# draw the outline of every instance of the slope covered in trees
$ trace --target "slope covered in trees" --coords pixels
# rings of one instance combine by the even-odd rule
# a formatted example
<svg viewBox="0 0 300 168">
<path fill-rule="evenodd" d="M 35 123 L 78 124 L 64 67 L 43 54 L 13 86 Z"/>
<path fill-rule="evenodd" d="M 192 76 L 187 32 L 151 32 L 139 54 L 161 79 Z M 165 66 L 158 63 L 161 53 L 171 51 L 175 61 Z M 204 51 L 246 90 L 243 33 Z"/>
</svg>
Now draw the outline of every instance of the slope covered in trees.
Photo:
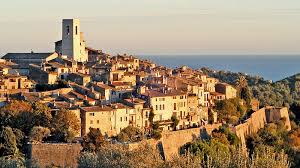
<svg viewBox="0 0 300 168">
<path fill-rule="evenodd" d="M 236 73 L 228 71 L 217 71 L 207 68 L 202 68 L 201 70 L 208 75 L 216 78 L 223 82 L 231 84 L 235 86 L 240 77 L 244 77 L 247 81 L 252 95 L 260 101 L 260 105 L 263 106 L 269 105 L 274 106 L 285 106 L 290 107 L 290 110 L 296 115 L 294 116 L 299 122 L 300 118 L 300 73 L 275 82 L 265 80 L 261 77 L 248 75 L 244 73 L 239 73 L 241 72 Z"/>
</svg>

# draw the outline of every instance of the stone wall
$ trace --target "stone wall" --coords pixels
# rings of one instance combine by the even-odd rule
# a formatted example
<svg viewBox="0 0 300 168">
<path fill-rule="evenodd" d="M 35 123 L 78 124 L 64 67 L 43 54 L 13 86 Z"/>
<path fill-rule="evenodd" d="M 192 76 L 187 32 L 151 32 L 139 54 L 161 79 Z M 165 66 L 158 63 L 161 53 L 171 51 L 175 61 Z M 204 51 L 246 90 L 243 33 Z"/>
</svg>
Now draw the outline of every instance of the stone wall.
<svg viewBox="0 0 300 168">
<path fill-rule="evenodd" d="M 189 142 L 191 142 L 197 138 L 205 136 L 208 134 L 212 134 L 211 133 L 214 129 L 218 129 L 221 125 L 222 124 L 215 124 L 213 125 L 208 125 L 198 128 L 189 129 L 176 131 L 168 132 L 163 132 L 161 140 L 161 143 L 164 156 L 165 159 L 168 160 L 172 158 L 172 156 L 180 154 L 179 153 L 179 151 L 182 146 Z"/>
<path fill-rule="evenodd" d="M 80 153 L 81 149 L 81 144 L 75 143 L 70 144 L 64 143 L 43 143 L 39 144 L 29 144 L 28 147 L 28 152 L 27 157 L 32 160 L 37 162 L 40 167 L 43 168 L 47 166 L 53 165 L 63 167 L 77 167 L 77 159 Z"/>
<path fill-rule="evenodd" d="M 214 129 L 218 129 L 222 124 L 215 124 L 211 125 L 208 125 L 197 128 L 188 129 L 175 131 L 164 131 L 162 134 L 162 138 L 159 140 L 150 139 L 137 143 L 132 143 L 128 144 L 128 148 L 131 150 L 138 148 L 141 145 L 146 145 L 144 144 L 150 145 L 153 149 L 158 149 L 164 159 L 169 160 L 174 156 L 178 155 L 180 151 L 180 148 L 187 143 L 197 139 L 197 138 L 204 137 L 211 134 Z"/>
<path fill-rule="evenodd" d="M 234 127 L 235 132 L 236 134 L 240 139 L 243 146 L 247 145 L 246 144 L 246 137 L 258 132 L 259 130 L 260 129 L 265 127 L 266 123 L 269 123 L 278 121 L 284 118 L 285 125 L 287 129 L 288 130 L 292 129 L 291 128 L 289 116 L 287 107 L 279 108 L 271 107 L 268 107 L 260 109 L 252 114 L 251 115 L 245 122 Z"/>
<path fill-rule="evenodd" d="M 259 129 L 264 128 L 264 127 L 266 123 L 266 117 L 265 108 L 263 108 L 257 111 L 252 114 L 251 114 L 250 118 L 245 121 L 244 123 L 237 125 L 234 129 L 236 134 L 240 139 L 243 146 L 245 146 L 246 142 L 246 137 L 254 133 L 258 132 Z"/>
<path fill-rule="evenodd" d="M 286 107 L 281 108 L 267 107 L 266 110 L 266 118 L 268 123 L 269 121 L 269 123 L 278 121 L 282 119 L 284 119 L 285 125 L 287 130 L 291 130 L 290 120 L 289 117 L 288 108 Z"/>
</svg>

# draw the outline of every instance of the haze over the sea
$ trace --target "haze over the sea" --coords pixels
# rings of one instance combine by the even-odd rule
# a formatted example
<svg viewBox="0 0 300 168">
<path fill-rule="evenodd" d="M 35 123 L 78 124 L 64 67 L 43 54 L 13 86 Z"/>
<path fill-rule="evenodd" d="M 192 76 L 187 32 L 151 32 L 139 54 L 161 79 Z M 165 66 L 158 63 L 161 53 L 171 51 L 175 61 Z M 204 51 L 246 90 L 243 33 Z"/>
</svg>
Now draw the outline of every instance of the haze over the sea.
<svg viewBox="0 0 300 168">
<path fill-rule="evenodd" d="M 243 72 L 252 75 L 257 75 L 263 77 L 268 80 L 277 81 L 287 77 L 295 74 L 300 73 L 300 55 L 237 55 L 150 55 L 142 55 L 141 58 L 149 59 L 160 65 L 165 65 L 165 66 L 174 68 L 179 67 L 185 65 L 195 69 L 203 67 L 208 67 L 217 70 L 226 70 L 236 72 Z"/>
</svg>

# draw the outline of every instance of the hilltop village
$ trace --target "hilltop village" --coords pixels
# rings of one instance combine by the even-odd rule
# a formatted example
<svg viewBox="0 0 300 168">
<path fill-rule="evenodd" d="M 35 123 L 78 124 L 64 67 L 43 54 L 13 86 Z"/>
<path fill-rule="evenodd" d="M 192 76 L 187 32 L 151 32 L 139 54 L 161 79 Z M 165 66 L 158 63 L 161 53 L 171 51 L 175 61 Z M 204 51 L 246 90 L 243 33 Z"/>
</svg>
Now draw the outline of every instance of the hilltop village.
<svg viewBox="0 0 300 168">
<path fill-rule="evenodd" d="M 237 92 L 235 88 L 228 84 L 219 82 L 217 79 L 209 77 L 201 72 L 192 69 L 185 66 L 175 69 L 159 66 L 148 60 L 143 60 L 131 55 L 121 55 L 111 56 L 98 50 L 87 47 L 81 31 L 80 33 L 80 23 L 78 19 L 63 19 L 62 40 L 55 42 L 55 52 L 49 53 L 9 53 L 2 57 L 1 64 L 1 78 L 2 106 L 9 99 L 10 95 L 20 93 L 20 97 L 24 100 L 29 101 L 41 101 L 47 104 L 54 110 L 63 108 L 74 111 L 77 115 L 81 122 L 81 131 L 77 133 L 79 136 L 87 134 L 90 127 L 94 128 L 98 128 L 105 134 L 112 136 L 117 134 L 124 128 L 130 125 L 140 128 L 146 131 L 149 126 L 149 116 L 151 109 L 154 114 L 153 121 L 158 123 L 163 130 L 172 130 L 172 116 L 176 116 L 179 121 L 176 129 L 182 129 L 192 127 L 196 127 L 207 123 L 208 119 L 208 108 L 214 106 L 215 100 L 222 100 L 236 97 Z M 60 81 L 67 81 L 67 88 L 60 88 L 46 93 L 34 91 L 37 85 L 42 85 L 46 86 L 55 84 Z M 214 117 L 216 122 L 217 115 Z"/>
<path fill-rule="evenodd" d="M 218 119 L 220 114 L 214 111 L 217 102 L 236 98 L 239 90 L 234 86 L 221 82 L 217 79 L 208 76 L 200 70 L 195 70 L 185 66 L 174 69 L 155 64 L 149 60 L 144 60 L 134 56 L 125 54 L 112 56 L 99 50 L 88 47 L 80 28 L 80 21 L 76 19 L 64 19 L 62 23 L 62 40 L 55 42 L 55 51 L 47 53 L 7 53 L 0 61 L 1 74 L 0 85 L 0 106 L 4 106 L 13 100 L 22 100 L 28 102 L 40 102 L 50 107 L 53 115 L 60 110 L 68 110 L 75 114 L 80 124 L 80 129 L 76 132 L 76 136 L 79 140 L 90 132 L 91 128 L 99 129 L 107 139 L 118 135 L 121 131 L 129 126 L 139 128 L 145 135 L 150 134 L 154 124 L 162 132 L 175 132 L 175 130 L 187 130 L 193 128 L 207 127 L 211 126 L 216 128 L 224 123 Z M 239 121 L 237 126 L 231 125 L 244 144 L 243 138 L 252 132 L 262 128 L 266 122 L 271 122 L 285 118 L 287 128 L 290 129 L 287 108 L 265 107 L 260 109 L 258 100 L 252 99 L 249 103 L 254 113 L 243 121 Z M 177 138 L 184 139 L 181 134 L 176 137 L 172 135 L 173 145 L 187 143 L 190 139 L 179 142 Z M 246 104 L 242 100 L 239 104 Z"/>
</svg>

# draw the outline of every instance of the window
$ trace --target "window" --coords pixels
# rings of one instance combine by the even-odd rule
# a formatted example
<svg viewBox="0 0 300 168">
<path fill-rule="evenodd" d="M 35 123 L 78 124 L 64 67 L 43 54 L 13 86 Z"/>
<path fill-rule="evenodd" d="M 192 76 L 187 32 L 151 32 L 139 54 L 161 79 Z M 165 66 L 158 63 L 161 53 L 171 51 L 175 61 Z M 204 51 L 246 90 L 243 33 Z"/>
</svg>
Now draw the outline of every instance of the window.
<svg viewBox="0 0 300 168">
<path fill-rule="evenodd" d="M 162 122 L 163 119 L 162 115 L 160 115 L 160 119 Z"/>
<path fill-rule="evenodd" d="M 98 125 L 100 123 L 98 119 L 97 122 Z"/>
<path fill-rule="evenodd" d="M 156 105 L 156 110 L 158 110 L 158 105 Z"/>
<path fill-rule="evenodd" d="M 176 110 L 176 103 L 174 103 L 174 110 Z"/>
<path fill-rule="evenodd" d="M 162 105 L 160 105 L 160 110 L 162 110 Z"/>
<path fill-rule="evenodd" d="M 163 103 L 163 110 L 165 110 L 165 105 Z"/>
<path fill-rule="evenodd" d="M 165 98 L 159 98 L 159 101 L 165 101 Z"/>
<path fill-rule="evenodd" d="M 120 117 L 120 121 L 122 122 L 122 117 Z"/>
<path fill-rule="evenodd" d="M 93 120 L 90 120 L 90 124 L 93 124 Z"/>
<path fill-rule="evenodd" d="M 127 121 L 127 117 L 126 116 L 125 121 Z"/>
<path fill-rule="evenodd" d="M 76 35 L 78 34 L 78 27 L 77 26 L 75 27 Z"/>
<path fill-rule="evenodd" d="M 67 36 L 68 35 L 70 34 L 70 26 L 67 26 L 66 29 Z"/>
<path fill-rule="evenodd" d="M 88 115 L 93 116 L 95 115 L 95 113 L 91 113 Z"/>
</svg>

